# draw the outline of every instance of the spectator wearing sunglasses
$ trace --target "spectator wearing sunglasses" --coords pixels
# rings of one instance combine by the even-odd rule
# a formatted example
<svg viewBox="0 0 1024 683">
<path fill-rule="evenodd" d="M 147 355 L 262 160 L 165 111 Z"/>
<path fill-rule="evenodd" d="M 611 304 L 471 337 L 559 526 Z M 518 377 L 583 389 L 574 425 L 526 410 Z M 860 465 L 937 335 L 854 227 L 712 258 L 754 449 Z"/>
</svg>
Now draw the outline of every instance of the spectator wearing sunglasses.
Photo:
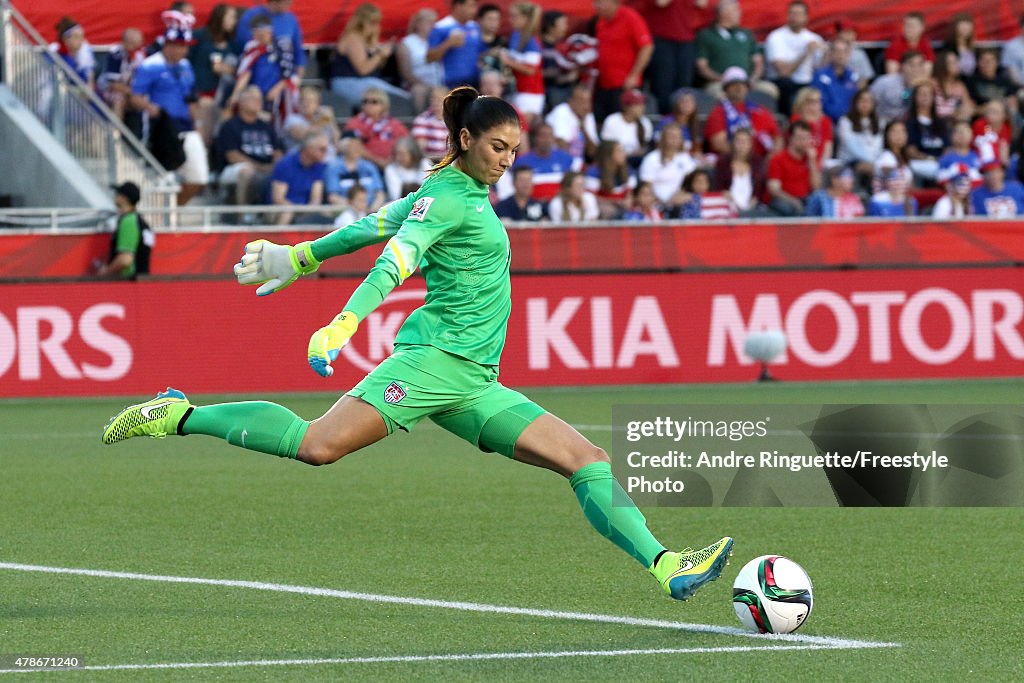
<svg viewBox="0 0 1024 683">
<path fill-rule="evenodd" d="M 365 141 L 365 156 L 380 168 L 384 167 L 390 162 L 394 146 L 399 139 L 409 136 L 410 132 L 402 122 L 390 115 L 390 100 L 386 92 L 377 88 L 369 88 L 364 92 L 361 102 L 360 112 L 350 120 L 346 126 L 346 130 L 353 131 Z"/>
</svg>

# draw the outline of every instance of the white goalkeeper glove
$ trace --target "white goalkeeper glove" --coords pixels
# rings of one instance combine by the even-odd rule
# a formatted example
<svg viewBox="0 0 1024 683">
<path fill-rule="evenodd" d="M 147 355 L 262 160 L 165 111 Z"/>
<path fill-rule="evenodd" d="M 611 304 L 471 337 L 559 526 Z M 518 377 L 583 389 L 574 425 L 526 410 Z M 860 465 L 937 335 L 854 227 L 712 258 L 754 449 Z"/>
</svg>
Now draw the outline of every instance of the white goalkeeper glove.
<svg viewBox="0 0 1024 683">
<path fill-rule="evenodd" d="M 265 296 L 281 290 L 288 286 L 301 275 L 307 275 L 316 271 L 321 263 L 312 255 L 311 242 L 303 242 L 294 246 L 280 245 L 264 240 L 257 240 L 246 244 L 241 261 L 234 266 L 234 273 L 239 283 L 245 285 L 260 285 L 255 292 L 259 296 Z"/>
<path fill-rule="evenodd" d="M 323 377 L 330 377 L 333 373 L 332 363 L 338 356 L 342 348 L 346 345 L 357 330 L 359 321 L 355 314 L 347 311 L 336 316 L 332 322 L 316 331 L 310 338 L 307 357 L 309 364 L 313 370 Z"/>
</svg>

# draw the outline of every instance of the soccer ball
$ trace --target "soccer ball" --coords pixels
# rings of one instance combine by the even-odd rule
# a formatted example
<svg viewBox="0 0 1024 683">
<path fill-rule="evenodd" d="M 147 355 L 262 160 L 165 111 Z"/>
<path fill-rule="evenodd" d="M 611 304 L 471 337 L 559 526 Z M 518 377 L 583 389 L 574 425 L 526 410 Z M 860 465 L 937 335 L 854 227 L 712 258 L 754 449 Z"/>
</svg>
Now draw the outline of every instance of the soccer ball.
<svg viewBox="0 0 1024 683">
<path fill-rule="evenodd" d="M 790 633 L 796 631 L 806 620 L 813 606 L 813 591 L 810 578 L 801 566 L 786 557 L 775 555 L 766 555 L 751 560 L 740 571 L 734 583 L 733 603 L 737 616 L 747 629 L 763 633 Z"/>
</svg>

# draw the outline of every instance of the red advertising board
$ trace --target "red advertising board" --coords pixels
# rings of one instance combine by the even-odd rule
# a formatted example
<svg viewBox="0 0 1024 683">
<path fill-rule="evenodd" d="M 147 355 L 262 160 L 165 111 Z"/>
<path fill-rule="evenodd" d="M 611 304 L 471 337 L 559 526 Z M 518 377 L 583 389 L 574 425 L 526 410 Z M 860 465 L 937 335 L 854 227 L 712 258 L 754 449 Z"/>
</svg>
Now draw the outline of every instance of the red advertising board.
<svg viewBox="0 0 1024 683">
<path fill-rule="evenodd" d="M 502 366 L 502 380 L 512 386 L 748 381 L 757 376 L 756 366 L 741 350 L 747 333 L 762 329 L 781 329 L 789 347 L 773 368 L 785 380 L 986 377 L 1024 375 L 1024 269 L 989 268 L 715 274 L 534 275 L 513 279 L 514 305 Z M 338 311 L 358 279 L 303 280 L 285 292 L 261 299 L 230 281 L 0 285 L 0 397 L 146 394 L 170 385 L 193 392 L 345 391 L 389 353 L 394 334 L 408 313 L 423 300 L 423 280 L 413 277 L 362 324 L 359 333 L 336 364 L 336 375 L 325 381 L 308 369 L 305 358 L 308 335 Z"/>
</svg>

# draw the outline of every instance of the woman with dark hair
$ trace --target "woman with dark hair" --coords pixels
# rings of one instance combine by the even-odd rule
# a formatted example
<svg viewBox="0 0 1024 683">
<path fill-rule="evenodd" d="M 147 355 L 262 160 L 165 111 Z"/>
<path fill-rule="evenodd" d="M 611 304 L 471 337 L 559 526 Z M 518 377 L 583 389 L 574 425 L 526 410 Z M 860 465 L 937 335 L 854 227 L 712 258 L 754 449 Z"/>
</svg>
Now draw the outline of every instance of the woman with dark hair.
<svg viewBox="0 0 1024 683">
<path fill-rule="evenodd" d="M 365 318 L 418 267 L 422 269 L 427 291 L 425 303 L 408 317 L 397 334 L 394 352 L 316 421 L 306 422 L 284 407 L 263 401 L 193 407 L 182 392 L 170 389 L 150 401 L 123 409 L 105 428 L 102 442 L 112 444 L 136 436 L 207 434 L 253 450 L 299 460 L 312 465 L 326 465 L 427 418 L 483 450 L 551 470 L 567 478 L 584 513 L 596 530 L 648 569 L 672 598 L 685 599 L 722 573 L 733 543 L 728 536 L 698 551 L 669 552 L 650 532 L 642 515 L 613 477 L 608 455 L 567 424 L 496 380 L 511 307 L 509 236 L 488 202 L 488 191 L 511 166 L 520 143 L 521 125 L 514 107 L 499 98 L 479 96 L 474 88 L 460 86 L 448 94 L 442 108 L 449 135 L 449 149 L 418 191 L 357 222 L 317 240 L 291 247 L 260 240 L 248 244 L 235 272 L 241 284 L 259 284 L 258 296 L 279 291 L 302 275 L 313 273 L 323 260 L 387 239 L 388 243 L 370 273 L 332 322 L 311 335 L 307 358 L 312 369 L 325 378 L 334 373 L 331 365 Z"/>
<path fill-rule="evenodd" d="M 222 106 L 233 89 L 235 71 L 240 57 L 234 47 L 236 29 L 238 22 L 238 8 L 222 2 L 214 7 L 205 26 L 195 31 L 194 42 L 189 49 L 188 59 L 195 73 L 195 90 L 198 99 L 200 131 L 206 144 L 210 146 Z"/>
<path fill-rule="evenodd" d="M 684 144 L 683 150 L 696 157 L 701 154 L 703 145 L 699 137 L 699 121 L 697 100 L 693 90 L 687 88 L 680 91 L 673 96 L 672 107 L 670 113 L 661 118 L 656 127 L 656 138 L 659 138 L 666 127 L 675 125 L 682 132 Z"/>
<path fill-rule="evenodd" d="M 49 45 L 48 49 L 51 54 L 65 62 L 79 77 L 89 89 L 94 89 L 96 60 L 92 48 L 86 39 L 83 27 L 76 20 L 64 15 L 56 25 L 57 41 Z"/>
<path fill-rule="evenodd" d="M 760 217 L 766 215 L 766 208 L 758 200 L 765 194 L 766 176 L 765 160 L 755 153 L 753 132 L 746 128 L 736 129 L 730 142 L 730 154 L 718 156 L 712 177 L 712 189 L 726 193 L 741 216 L 748 217 Z"/>
<path fill-rule="evenodd" d="M 936 112 L 938 117 L 950 123 L 955 120 L 969 120 L 973 115 L 975 106 L 961 72 L 960 59 L 956 52 L 951 50 L 941 50 L 936 59 L 933 79 L 935 84 Z"/>
<path fill-rule="evenodd" d="M 970 75 L 975 71 L 976 65 L 975 40 L 975 22 L 973 16 L 967 12 L 958 12 L 953 16 L 947 37 L 941 47 L 942 50 L 949 50 L 958 54 L 961 74 Z"/>
<path fill-rule="evenodd" d="M 702 168 L 698 168 L 688 175 L 681 186 L 686 199 L 679 209 L 679 218 L 684 219 L 709 220 L 719 220 L 736 218 L 738 214 L 735 207 L 726 192 L 711 192 L 711 176 L 709 170 Z"/>
<path fill-rule="evenodd" d="M 913 172 L 910 166 L 907 127 L 905 122 L 901 120 L 895 120 L 889 122 L 885 127 L 883 135 L 883 150 L 876 160 L 874 167 L 873 192 L 883 191 L 885 179 L 894 173 L 902 177 L 905 189 L 913 187 Z"/>
<path fill-rule="evenodd" d="M 938 160 L 949 145 L 949 130 L 945 121 L 938 116 L 936 109 L 935 86 L 931 81 L 922 81 L 912 88 L 910 105 L 906 118 L 908 140 L 907 155 L 911 169 L 917 178 L 933 183 L 937 177 L 939 169 Z"/>
<path fill-rule="evenodd" d="M 844 164 L 853 166 L 859 177 L 870 177 L 874 169 L 874 163 L 883 150 L 882 128 L 876 110 L 874 96 L 867 88 L 858 91 L 852 99 L 849 112 L 840 118 L 837 128 L 837 137 L 838 141 L 837 156 Z"/>
<path fill-rule="evenodd" d="M 595 163 L 588 168 L 585 177 L 586 189 L 597 196 L 602 218 L 609 219 L 619 218 L 629 205 L 631 193 L 638 181 L 630 166 L 623 145 L 615 140 L 604 140 L 598 146 L 595 158 Z"/>
</svg>

